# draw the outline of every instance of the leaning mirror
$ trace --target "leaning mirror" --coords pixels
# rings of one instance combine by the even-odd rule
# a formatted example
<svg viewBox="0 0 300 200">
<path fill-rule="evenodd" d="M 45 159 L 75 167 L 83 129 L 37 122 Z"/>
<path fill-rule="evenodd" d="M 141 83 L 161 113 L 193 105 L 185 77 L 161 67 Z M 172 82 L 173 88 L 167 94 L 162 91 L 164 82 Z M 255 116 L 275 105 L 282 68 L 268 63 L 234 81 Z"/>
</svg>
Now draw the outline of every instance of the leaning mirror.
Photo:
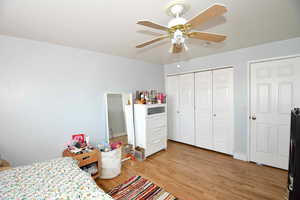
<svg viewBox="0 0 300 200">
<path fill-rule="evenodd" d="M 106 115 L 107 121 L 107 138 L 109 143 L 122 142 L 123 145 L 130 144 L 134 146 L 135 139 L 134 138 L 133 109 L 132 94 L 128 93 L 106 93 L 106 101 L 107 111 Z"/>
</svg>

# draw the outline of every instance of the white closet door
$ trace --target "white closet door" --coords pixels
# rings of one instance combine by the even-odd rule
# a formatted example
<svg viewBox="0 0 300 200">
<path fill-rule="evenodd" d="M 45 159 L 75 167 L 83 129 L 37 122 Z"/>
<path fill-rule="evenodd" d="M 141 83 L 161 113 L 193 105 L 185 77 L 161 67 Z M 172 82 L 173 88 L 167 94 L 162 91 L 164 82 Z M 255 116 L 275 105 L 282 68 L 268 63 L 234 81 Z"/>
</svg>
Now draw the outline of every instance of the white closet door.
<svg viewBox="0 0 300 200">
<path fill-rule="evenodd" d="M 211 73 L 213 73 L 213 131 L 214 149 L 217 151 L 228 154 L 233 154 L 233 142 L 234 138 L 233 137 L 234 130 L 233 107 L 233 68 L 227 68 L 225 69 L 215 70 Z"/>
<path fill-rule="evenodd" d="M 195 145 L 200 147 L 209 149 L 213 150 L 213 146 L 212 123 L 212 71 L 207 71 L 205 72 L 200 72 L 195 74 L 195 141 Z"/>
<path fill-rule="evenodd" d="M 293 106 L 300 107 L 300 57 L 296 58 L 291 58 L 251 64 L 251 113 L 252 117 L 251 124 L 251 161 L 260 163 L 284 169 L 288 168 L 289 147 L 290 133 L 290 113 Z"/>
<path fill-rule="evenodd" d="M 168 139 L 174 140 L 176 141 L 179 137 L 179 111 L 179 77 L 177 76 L 169 76 L 171 77 L 167 77 L 167 106 L 168 112 L 167 110 L 168 116 Z"/>
<path fill-rule="evenodd" d="M 178 141 L 189 144 L 194 145 L 195 143 L 194 119 L 194 73 L 191 74 L 179 75 L 179 100 L 180 110 L 179 108 L 180 116 L 179 135 Z"/>
</svg>

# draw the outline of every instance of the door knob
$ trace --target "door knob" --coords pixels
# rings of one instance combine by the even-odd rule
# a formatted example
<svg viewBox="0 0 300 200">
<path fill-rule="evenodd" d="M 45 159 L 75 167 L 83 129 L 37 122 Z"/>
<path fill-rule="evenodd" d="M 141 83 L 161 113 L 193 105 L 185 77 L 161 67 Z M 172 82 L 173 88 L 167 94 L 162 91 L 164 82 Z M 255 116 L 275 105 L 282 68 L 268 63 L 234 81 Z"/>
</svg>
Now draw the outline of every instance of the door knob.
<svg viewBox="0 0 300 200">
<path fill-rule="evenodd" d="M 254 114 L 251 118 L 252 120 L 256 120 L 257 119 L 255 115 Z"/>
<path fill-rule="evenodd" d="M 177 110 L 176 113 L 179 114 L 181 112 Z"/>
<path fill-rule="evenodd" d="M 216 117 L 216 114 L 213 114 L 214 117 Z"/>
</svg>

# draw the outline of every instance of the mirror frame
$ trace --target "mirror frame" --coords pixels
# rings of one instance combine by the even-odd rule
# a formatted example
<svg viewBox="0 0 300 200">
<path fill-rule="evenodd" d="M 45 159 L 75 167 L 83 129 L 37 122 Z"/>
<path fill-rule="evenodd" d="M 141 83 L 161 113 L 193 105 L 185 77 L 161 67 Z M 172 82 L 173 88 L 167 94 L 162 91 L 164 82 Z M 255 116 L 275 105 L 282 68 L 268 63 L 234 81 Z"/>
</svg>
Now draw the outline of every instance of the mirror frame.
<svg viewBox="0 0 300 200">
<path fill-rule="evenodd" d="M 130 132 L 132 133 L 131 139 L 133 147 L 134 149 L 135 147 L 135 136 L 134 123 L 134 119 L 133 108 L 134 110 L 133 103 L 133 94 L 129 92 L 128 93 L 122 92 L 106 92 L 104 95 L 105 99 L 106 125 L 106 141 L 109 145 L 110 141 L 109 125 L 108 114 L 108 95 L 111 94 L 121 94 L 123 99 L 123 95 L 129 95 L 129 99 L 131 103 L 129 106 L 131 107 L 131 113 L 129 113 L 131 120 L 130 121 L 131 131 L 130 129 L 127 122 L 126 118 L 125 107 L 124 107 L 123 107 L 126 129 L 127 136 L 129 141 Z M 127 105 L 125 102 L 125 106 Z M 128 141 L 128 143 L 129 145 L 130 143 Z M 124 106 L 124 104 L 122 105 Z"/>
</svg>

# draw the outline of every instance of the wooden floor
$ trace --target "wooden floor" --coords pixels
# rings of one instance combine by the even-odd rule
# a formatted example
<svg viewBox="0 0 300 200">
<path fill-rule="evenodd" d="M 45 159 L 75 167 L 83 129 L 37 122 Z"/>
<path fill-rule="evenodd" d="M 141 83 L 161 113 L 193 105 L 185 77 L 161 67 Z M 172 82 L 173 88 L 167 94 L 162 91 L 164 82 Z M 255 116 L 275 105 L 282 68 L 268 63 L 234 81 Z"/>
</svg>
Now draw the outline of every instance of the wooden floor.
<svg viewBox="0 0 300 200">
<path fill-rule="evenodd" d="M 145 162 L 133 161 L 126 161 L 122 167 L 122 174 L 114 179 L 108 180 L 97 179 L 97 183 L 103 190 L 107 191 L 124 182 L 133 175 L 140 175 L 152 181 L 177 197 L 181 200 L 261 200 L 265 199 L 272 200 L 282 200 L 284 195 L 287 181 L 287 173 L 286 171 L 264 166 L 259 166 L 253 163 L 236 160 L 229 156 L 170 141 L 168 144 L 168 150 L 160 152 L 148 158 Z"/>
</svg>

